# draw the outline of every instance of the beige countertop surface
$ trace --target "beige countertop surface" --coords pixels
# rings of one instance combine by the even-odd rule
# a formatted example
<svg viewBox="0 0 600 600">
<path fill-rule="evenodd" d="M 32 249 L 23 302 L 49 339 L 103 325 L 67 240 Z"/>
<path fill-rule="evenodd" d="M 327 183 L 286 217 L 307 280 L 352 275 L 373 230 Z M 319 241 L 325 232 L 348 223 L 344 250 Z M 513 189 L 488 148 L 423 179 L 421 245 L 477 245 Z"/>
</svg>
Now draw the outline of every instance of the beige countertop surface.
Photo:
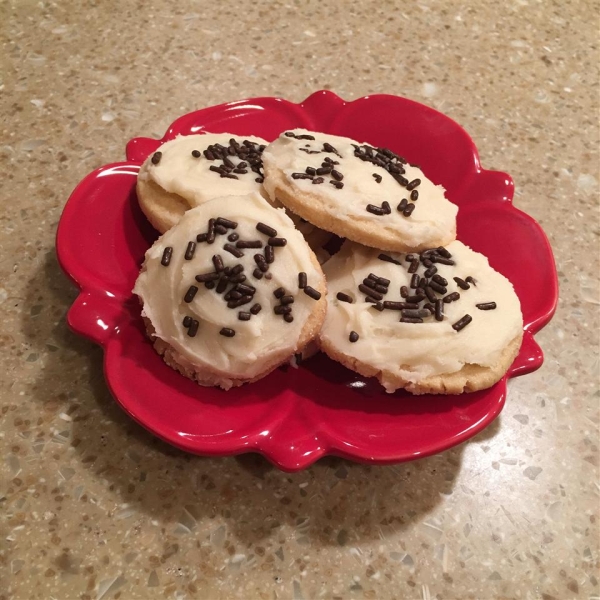
<svg viewBox="0 0 600 600">
<path fill-rule="evenodd" d="M 600 386 L 598 372 L 598 5 L 593 2 L 509 1 L 325 2 L 214 3 L 186 0 L 175 3 L 125 0 L 48 1 L 8 0 L 0 4 L 0 270 L 1 344 L 5 361 L 0 376 L 0 599 L 264 598 L 262 599 L 463 598 L 599 598 L 599 500 L 598 463 Z M 551 240 L 560 276 L 561 300 L 555 319 L 537 336 L 547 358 L 541 370 L 510 382 L 507 405 L 498 420 L 471 441 L 442 454 L 408 464 L 375 468 L 329 458 L 298 474 L 282 473 L 258 456 L 215 459 L 192 457 L 169 447 L 132 422 L 114 403 L 103 380 L 101 349 L 67 331 L 64 315 L 77 294 L 56 263 L 53 235 L 70 190 L 93 168 L 123 158 L 125 142 L 136 135 L 161 136 L 171 121 L 189 111 L 226 101 L 273 94 L 298 102 L 317 89 L 331 89 L 347 100 L 381 92 L 406 96 L 440 110 L 464 126 L 478 145 L 484 167 L 509 171 L 516 183 L 515 205 L 539 220 Z"/>
</svg>

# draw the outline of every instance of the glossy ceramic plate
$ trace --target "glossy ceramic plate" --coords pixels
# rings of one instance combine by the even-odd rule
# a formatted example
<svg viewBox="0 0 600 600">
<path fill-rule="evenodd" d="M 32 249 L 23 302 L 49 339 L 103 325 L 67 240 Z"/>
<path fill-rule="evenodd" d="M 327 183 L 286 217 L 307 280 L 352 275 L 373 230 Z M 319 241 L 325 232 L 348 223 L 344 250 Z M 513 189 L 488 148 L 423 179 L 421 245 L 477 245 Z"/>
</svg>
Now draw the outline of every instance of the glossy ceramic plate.
<svg viewBox="0 0 600 600">
<path fill-rule="evenodd" d="M 499 414 L 506 399 L 506 379 L 538 369 L 543 355 L 532 335 L 550 320 L 557 301 L 557 280 L 551 248 L 538 223 L 512 205 L 513 183 L 508 174 L 482 170 L 473 141 L 460 126 L 436 110 L 397 96 L 375 95 L 348 102 L 324 90 L 297 104 L 276 98 L 259 98 L 225 104 L 193 112 L 175 121 L 162 139 L 136 138 L 127 143 L 127 161 L 108 165 L 88 175 L 76 188 L 65 207 L 57 233 L 57 251 L 61 266 L 81 290 L 67 317 L 70 328 L 104 347 L 105 377 L 115 398 L 132 418 L 161 438 L 183 450 L 204 455 L 228 455 L 251 451 L 260 453 L 282 469 L 292 471 L 305 468 L 324 455 L 332 454 L 360 461 L 381 464 L 405 461 L 440 452 L 477 434 Z M 297 127 L 341 135 L 389 148 L 421 166 L 430 179 L 446 188 L 448 198 L 459 206 L 457 238 L 489 257 L 491 265 L 511 280 L 522 303 L 526 330 L 521 351 L 505 378 L 489 390 L 458 396 L 412 396 L 401 391 L 388 396 L 375 380 L 365 379 L 319 354 L 296 368 L 281 368 L 259 382 L 226 392 L 198 386 L 166 366 L 145 337 L 138 301 L 131 292 L 146 250 L 158 236 L 138 209 L 134 188 L 140 163 L 162 143 L 182 133 L 225 132 L 274 139 L 281 131 Z"/>
</svg>

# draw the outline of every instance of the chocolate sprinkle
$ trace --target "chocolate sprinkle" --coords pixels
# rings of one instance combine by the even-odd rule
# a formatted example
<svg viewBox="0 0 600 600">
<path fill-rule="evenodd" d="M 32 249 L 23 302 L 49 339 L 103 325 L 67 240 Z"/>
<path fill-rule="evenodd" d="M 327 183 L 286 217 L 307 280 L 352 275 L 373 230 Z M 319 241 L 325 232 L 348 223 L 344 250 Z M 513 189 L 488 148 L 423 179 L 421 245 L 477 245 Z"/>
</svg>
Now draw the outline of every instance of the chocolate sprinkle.
<svg viewBox="0 0 600 600">
<path fill-rule="evenodd" d="M 368 204 L 365 209 L 372 214 L 379 216 L 386 214 L 386 213 L 383 208 L 377 206 L 372 204 Z"/>
<path fill-rule="evenodd" d="M 210 244 L 214 243 L 215 239 L 215 219 L 210 218 L 208 222 L 208 229 L 206 243 Z"/>
<path fill-rule="evenodd" d="M 226 275 L 222 275 L 216 287 L 216 293 L 220 294 L 224 292 L 226 289 L 229 283 L 229 279 Z"/>
<path fill-rule="evenodd" d="M 414 309 L 418 307 L 418 304 L 404 302 L 392 301 L 383 301 L 383 309 L 393 310 L 397 310 Z"/>
<path fill-rule="evenodd" d="M 419 285 L 420 277 L 417 273 L 413 274 L 411 279 L 410 286 L 413 289 L 415 289 L 420 286 Z"/>
<path fill-rule="evenodd" d="M 215 268 L 216 272 L 220 272 L 224 270 L 224 264 L 221 256 L 217 254 L 212 256 L 212 261 Z"/>
<path fill-rule="evenodd" d="M 273 228 L 261 222 L 260 222 L 256 224 L 256 229 L 260 232 L 268 236 L 269 237 L 276 237 L 277 235 L 277 231 Z"/>
<path fill-rule="evenodd" d="M 257 279 L 261 280 L 263 276 L 263 272 L 258 268 L 255 268 L 253 272 L 253 276 Z"/>
<path fill-rule="evenodd" d="M 417 272 L 416 271 L 418 270 L 419 266 L 419 261 L 418 259 L 414 259 L 408 269 L 408 273 L 412 274 Z"/>
<path fill-rule="evenodd" d="M 241 264 L 237 264 L 232 268 L 230 268 L 229 275 L 237 275 L 243 272 L 245 267 Z"/>
<path fill-rule="evenodd" d="M 476 304 L 476 307 L 481 310 L 493 310 L 497 308 L 496 302 L 485 302 L 487 303 L 482 303 Z"/>
<path fill-rule="evenodd" d="M 321 293 L 317 290 L 312 287 L 308 285 L 304 287 L 304 293 L 310 297 L 315 300 L 319 300 L 321 297 Z"/>
<path fill-rule="evenodd" d="M 268 245 L 271 246 L 278 247 L 282 247 L 286 245 L 287 243 L 287 239 L 278 237 L 272 237 L 268 239 Z"/>
<path fill-rule="evenodd" d="M 426 285 L 424 289 L 426 295 L 429 302 L 436 302 L 437 300 L 437 296 L 436 296 L 434 291 L 432 290 L 430 286 Z"/>
<path fill-rule="evenodd" d="M 248 321 L 251 319 L 251 315 L 250 312 L 239 311 L 238 314 L 238 319 L 241 321 Z"/>
<path fill-rule="evenodd" d="M 414 204 L 410 203 L 409 203 L 403 211 L 403 216 L 408 217 L 411 215 L 414 210 L 415 206 Z"/>
<path fill-rule="evenodd" d="M 432 280 L 429 285 L 432 289 L 440 294 L 446 294 L 447 292 L 447 288 L 443 286 Z"/>
<path fill-rule="evenodd" d="M 152 155 L 151 161 L 153 163 L 151 164 L 158 165 L 162 157 L 162 152 L 158 151 Z"/>
<path fill-rule="evenodd" d="M 238 234 L 234 232 L 230 234 L 227 239 L 231 242 L 236 242 L 239 238 L 239 234 Z"/>
<path fill-rule="evenodd" d="M 381 285 L 388 287 L 390 283 L 390 280 L 382 277 L 380 277 L 370 272 L 369 277 L 369 278 L 374 280 Z"/>
<path fill-rule="evenodd" d="M 407 190 L 411 191 L 413 190 L 421 184 L 421 180 L 417 178 L 413 180 L 406 186 Z"/>
<path fill-rule="evenodd" d="M 401 317 L 400 322 L 407 323 L 423 323 L 423 321 L 421 318 Z"/>
<path fill-rule="evenodd" d="M 327 142 L 323 142 L 323 151 L 336 154 L 338 157 L 342 157 L 341 156 L 334 146 Z"/>
<path fill-rule="evenodd" d="M 403 299 L 407 298 L 409 294 L 409 291 L 407 286 L 401 286 L 400 290 L 400 294 Z"/>
<path fill-rule="evenodd" d="M 163 254 L 161 260 L 161 265 L 163 266 L 167 266 L 170 264 L 172 256 L 173 250 L 173 248 L 169 246 L 164 249 Z"/>
<path fill-rule="evenodd" d="M 187 303 L 191 303 L 193 300 L 199 288 L 197 286 L 191 285 L 193 286 L 190 286 L 186 293 L 184 297 L 184 301 Z"/>
<path fill-rule="evenodd" d="M 266 261 L 264 256 L 261 254 L 254 254 L 254 259 L 259 269 L 264 273 L 268 271 L 269 267 Z"/>
<path fill-rule="evenodd" d="M 313 184 L 320 184 L 324 183 L 324 178 L 322 177 L 315 177 L 312 181 Z"/>
<path fill-rule="evenodd" d="M 230 338 L 235 336 L 235 332 L 233 329 L 227 328 L 222 328 L 219 333 L 221 333 L 219 334 L 226 337 L 230 337 Z"/>
<path fill-rule="evenodd" d="M 246 280 L 246 276 L 243 274 L 239 274 L 229 278 L 230 282 L 235 284 L 242 283 Z"/>
<path fill-rule="evenodd" d="M 251 295 L 255 294 L 256 293 L 256 289 L 255 287 L 248 284 L 241 283 L 237 283 L 236 289 L 244 294 Z"/>
<path fill-rule="evenodd" d="M 193 257 L 195 253 L 196 247 L 196 243 L 192 241 L 189 241 L 187 246 L 186 251 L 184 256 L 185 260 L 191 260 Z"/>
<path fill-rule="evenodd" d="M 250 312 L 254 315 L 256 315 L 261 311 L 262 307 L 259 303 L 256 303 L 250 308 Z"/>
<path fill-rule="evenodd" d="M 284 322 L 290 323 L 293 322 L 294 318 L 292 314 L 290 313 L 283 315 Z"/>
<path fill-rule="evenodd" d="M 357 342 L 359 338 L 359 334 L 355 331 L 351 331 L 351 332 L 349 335 L 349 340 L 352 344 L 353 343 Z"/>
<path fill-rule="evenodd" d="M 237 258 L 240 258 L 244 256 L 244 253 L 242 252 L 237 248 L 233 245 L 229 243 L 228 243 L 223 246 L 223 249 L 230 253 Z"/>
<path fill-rule="evenodd" d="M 406 301 L 412 303 L 418 303 L 422 301 L 425 297 L 426 296 L 420 293 L 419 293 L 414 295 L 410 295 L 406 297 Z"/>
<path fill-rule="evenodd" d="M 189 328 L 192 322 L 192 317 L 188 316 L 185 316 L 182 323 L 184 327 Z"/>
<path fill-rule="evenodd" d="M 382 179 L 381 175 L 377 174 L 378 173 L 373 173 L 372 175 L 376 182 L 379 183 L 383 180 Z"/>
<path fill-rule="evenodd" d="M 450 258 L 453 256 L 452 255 L 445 247 L 441 246 L 436 249 L 437 251 L 437 253 L 446 258 Z"/>
<path fill-rule="evenodd" d="M 218 217 L 216 220 L 216 223 L 225 227 L 229 229 L 235 229 L 238 227 L 238 223 L 222 217 Z"/>
<path fill-rule="evenodd" d="M 371 289 L 364 284 L 359 284 L 358 289 L 366 295 L 371 297 L 377 301 L 381 301 L 383 299 L 383 295 Z"/>
<path fill-rule="evenodd" d="M 390 214 L 391 212 L 391 208 L 389 202 L 385 201 L 383 201 L 381 207 L 384 211 L 385 214 Z"/>
<path fill-rule="evenodd" d="M 207 281 L 205 284 L 205 288 L 207 289 L 211 289 L 215 288 L 215 281 Z"/>
<path fill-rule="evenodd" d="M 280 298 L 280 302 L 282 305 L 286 305 L 293 304 L 294 302 L 294 297 L 291 295 L 285 295 Z"/>
<path fill-rule="evenodd" d="M 439 285 L 446 286 L 448 285 L 448 281 L 443 277 L 438 274 L 434 274 L 436 275 L 433 275 L 432 280 L 439 284 Z"/>
<path fill-rule="evenodd" d="M 342 292 L 338 292 L 336 296 L 337 299 L 343 302 L 352 303 L 353 303 L 353 300 L 351 296 Z"/>
<path fill-rule="evenodd" d="M 256 240 L 248 241 L 240 240 L 236 242 L 236 247 L 238 248 L 242 248 L 246 249 L 251 248 L 262 248 L 263 244 L 260 240 Z"/>
<path fill-rule="evenodd" d="M 188 329 L 187 335 L 190 337 L 195 337 L 197 333 L 199 325 L 199 321 L 195 319 L 192 319 L 192 321 Z"/>
<path fill-rule="evenodd" d="M 426 309 L 404 309 L 402 312 L 402 317 L 413 318 L 418 318 L 422 319 L 427 317 L 430 315 L 430 311 Z"/>
<path fill-rule="evenodd" d="M 447 265 L 455 265 L 455 261 L 449 258 L 447 258 L 437 255 L 432 255 L 432 260 L 436 263 Z"/>
<path fill-rule="evenodd" d="M 343 177 L 343 174 L 340 172 L 334 169 L 331 171 L 331 175 L 333 178 L 334 179 L 339 182 L 342 181 Z"/>
<path fill-rule="evenodd" d="M 274 261 L 274 251 L 273 246 L 269 245 L 266 245 L 264 249 L 264 253 L 265 259 L 267 264 L 272 264 Z"/>
<path fill-rule="evenodd" d="M 221 235 L 223 235 L 227 233 L 227 228 L 222 225 L 218 224 L 215 224 L 215 233 Z"/>
<path fill-rule="evenodd" d="M 465 279 L 465 281 L 475 286 L 476 286 L 476 280 L 471 276 L 467 276 Z"/>
<path fill-rule="evenodd" d="M 454 280 L 460 289 L 466 290 L 470 289 L 470 285 L 464 280 L 458 277 L 453 277 Z"/>
<path fill-rule="evenodd" d="M 273 295 L 278 299 L 282 298 L 285 294 L 285 289 L 282 287 L 280 287 L 273 291 Z"/>
<path fill-rule="evenodd" d="M 437 266 L 436 268 L 434 264 L 433 266 L 429 267 L 424 273 L 425 278 L 426 277 L 430 277 L 434 276 L 437 272 Z"/>
<path fill-rule="evenodd" d="M 232 293 L 232 300 L 231 300 L 227 303 L 227 307 L 230 308 L 236 308 L 240 306 L 244 305 L 252 301 L 252 296 L 245 295 L 240 298 L 234 300 L 233 297 L 234 293 Z"/>
<path fill-rule="evenodd" d="M 218 279 L 219 279 L 219 274 L 214 272 L 210 272 L 212 273 L 200 274 L 195 276 L 196 281 L 203 283 L 205 282 L 214 281 Z"/>
<path fill-rule="evenodd" d="M 276 315 L 280 315 L 289 314 L 292 310 L 292 306 L 287 306 L 279 305 L 274 307 L 273 311 Z"/>
<path fill-rule="evenodd" d="M 419 194 L 420 193 L 416 190 L 412 190 L 410 196 L 410 200 L 414 202 L 418 200 Z"/>
<path fill-rule="evenodd" d="M 303 289 L 306 287 L 307 283 L 307 274 L 304 272 L 299 272 L 298 275 L 298 285 L 299 289 Z"/>
<path fill-rule="evenodd" d="M 392 263 L 397 265 L 401 265 L 401 262 L 395 259 L 394 259 L 388 255 L 384 254 L 378 254 L 378 259 L 383 261 Z"/>
<path fill-rule="evenodd" d="M 438 298 L 435 302 L 435 318 L 438 322 L 443 320 L 443 300 Z"/>
<path fill-rule="evenodd" d="M 291 177 L 293 178 L 291 179 L 313 179 L 313 176 L 310 175 L 306 173 L 292 173 Z"/>
<path fill-rule="evenodd" d="M 375 289 L 377 285 L 377 282 L 369 277 L 368 277 L 363 280 L 363 284 L 372 289 Z"/>
<path fill-rule="evenodd" d="M 460 331 L 466 327 L 472 320 L 472 318 L 469 314 L 465 314 L 461 319 L 452 325 L 452 327 L 456 332 Z"/>
<path fill-rule="evenodd" d="M 450 303 L 456 301 L 460 299 L 460 294 L 457 292 L 452 292 L 444 297 L 443 300 L 444 303 Z"/>
<path fill-rule="evenodd" d="M 192 152 L 191 153 L 194 158 L 199 158 L 201 156 L 201 152 L 197 150 L 192 150 Z"/>
<path fill-rule="evenodd" d="M 406 198 L 403 198 L 399 204 L 398 203 L 397 210 L 400 212 L 405 212 L 403 211 L 407 208 L 408 202 Z"/>
</svg>

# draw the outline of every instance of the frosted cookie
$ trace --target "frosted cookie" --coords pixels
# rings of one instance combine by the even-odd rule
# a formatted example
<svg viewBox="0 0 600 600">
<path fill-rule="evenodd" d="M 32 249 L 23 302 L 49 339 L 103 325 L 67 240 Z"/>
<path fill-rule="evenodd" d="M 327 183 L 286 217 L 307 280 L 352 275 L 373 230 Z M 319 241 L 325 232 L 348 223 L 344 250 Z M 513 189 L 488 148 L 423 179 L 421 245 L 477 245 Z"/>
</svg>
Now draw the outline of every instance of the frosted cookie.
<svg viewBox="0 0 600 600">
<path fill-rule="evenodd" d="M 258 192 L 267 197 L 263 187 L 262 152 L 267 142 L 259 137 L 245 137 L 227 133 L 219 134 L 180 136 L 161 145 L 142 165 L 137 179 L 137 194 L 140 207 L 150 222 L 161 234 L 175 225 L 187 210 L 214 198 L 228 196 L 240 196 L 253 192 Z"/>
<path fill-rule="evenodd" d="M 387 149 L 358 143 L 352 139 L 301 130 L 285 131 L 263 151 L 265 188 L 272 199 L 276 199 L 296 214 L 320 228 L 369 246 L 391 251 L 418 251 L 435 246 L 447 244 L 455 239 L 457 206 L 446 199 L 443 188 L 432 183 L 417 166 L 409 165 L 406 160 Z"/>
<path fill-rule="evenodd" d="M 455 240 L 446 247 L 415 254 L 390 254 L 349 242 L 324 266 L 329 290 L 327 315 L 319 339 L 321 347 L 330 357 L 363 375 L 376 377 L 389 393 L 403 387 L 413 393 L 457 394 L 488 388 L 502 378 L 519 351 L 523 332 L 523 321 L 519 301 L 510 282 L 490 267 L 487 258 Z"/>
<path fill-rule="evenodd" d="M 167 364 L 200 384 L 218 386 L 226 389 L 261 378 L 302 350 L 317 334 L 324 319 L 326 308 L 326 285 L 322 271 L 314 255 L 283 209 L 272 208 L 257 192 L 243 197 L 216 198 L 186 212 L 179 223 L 158 239 L 148 251 L 134 290 L 143 304 L 143 315 L 155 348 Z"/>
</svg>

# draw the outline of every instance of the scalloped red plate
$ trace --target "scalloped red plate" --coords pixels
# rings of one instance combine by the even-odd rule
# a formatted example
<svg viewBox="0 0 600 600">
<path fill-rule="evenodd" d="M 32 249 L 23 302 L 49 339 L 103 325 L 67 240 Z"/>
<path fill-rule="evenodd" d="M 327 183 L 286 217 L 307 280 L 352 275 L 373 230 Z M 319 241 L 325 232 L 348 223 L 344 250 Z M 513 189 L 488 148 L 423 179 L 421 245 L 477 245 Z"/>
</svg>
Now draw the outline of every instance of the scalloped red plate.
<svg viewBox="0 0 600 600">
<path fill-rule="evenodd" d="M 460 126 L 440 112 L 402 97 L 375 94 L 348 103 L 332 93 L 321 90 L 298 105 L 279 98 L 255 98 L 202 109 L 179 118 L 169 128 L 163 139 L 137 138 L 127 143 L 127 161 L 107 165 L 91 173 L 78 185 L 67 202 L 58 228 L 56 245 L 60 265 L 81 290 L 67 317 L 72 330 L 103 346 L 105 376 L 114 398 L 133 419 L 167 442 L 192 453 L 217 456 L 257 451 L 283 470 L 302 470 L 327 453 L 358 461 L 381 464 L 405 461 L 437 453 L 464 441 L 490 424 L 505 405 L 507 379 L 539 369 L 544 356 L 532 336 L 551 319 L 556 306 L 558 290 L 554 259 L 547 239 L 538 223 L 512 205 L 514 185 L 508 174 L 482 170 L 474 143 Z M 225 132 L 274 139 L 281 131 L 297 127 L 341 135 L 387 147 L 421 165 L 426 175 L 446 188 L 448 198 L 459 206 L 458 239 L 488 256 L 492 266 L 511 280 L 522 303 L 526 332 L 520 353 L 504 379 L 488 390 L 457 396 L 412 396 L 403 392 L 387 395 L 376 381 L 363 378 L 319 354 L 297 368 L 281 368 L 259 382 L 228 391 L 200 387 L 170 369 L 154 351 L 144 333 L 139 304 L 131 292 L 145 252 L 157 236 L 138 208 L 135 192 L 136 177 L 142 161 L 162 143 L 182 133 Z"/>
</svg>

